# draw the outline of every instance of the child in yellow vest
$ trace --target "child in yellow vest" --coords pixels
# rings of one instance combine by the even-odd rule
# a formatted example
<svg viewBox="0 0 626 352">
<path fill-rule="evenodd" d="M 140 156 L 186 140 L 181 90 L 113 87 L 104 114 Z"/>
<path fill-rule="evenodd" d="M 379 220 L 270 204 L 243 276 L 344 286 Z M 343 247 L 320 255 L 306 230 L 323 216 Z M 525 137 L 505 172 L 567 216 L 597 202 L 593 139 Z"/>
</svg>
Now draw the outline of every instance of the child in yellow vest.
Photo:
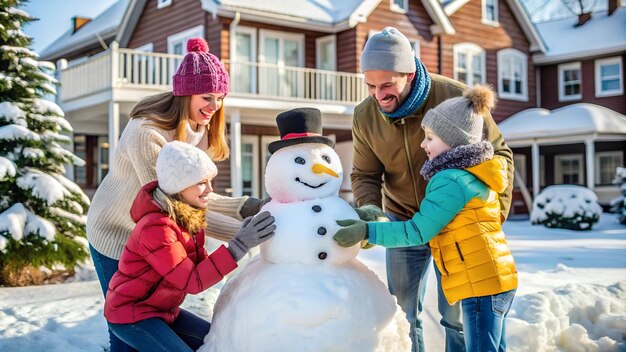
<svg viewBox="0 0 626 352">
<path fill-rule="evenodd" d="M 518 281 L 515 263 L 501 228 L 502 222 L 498 197 L 507 187 L 507 162 L 502 157 L 494 156 L 492 144 L 481 140 L 485 114 L 495 106 L 495 93 L 487 86 L 475 86 L 467 91 L 464 96 L 449 99 L 427 112 L 422 123 L 426 138 L 421 143 L 429 159 L 422 168 L 421 174 L 429 182 L 419 210 L 410 220 L 394 222 L 365 222 L 361 220 L 341 220 L 336 222 L 343 227 L 333 237 L 342 246 L 352 246 L 363 240 L 386 247 L 406 247 L 429 243 L 435 263 L 442 274 L 442 287 L 449 304 L 462 301 L 464 336 L 467 352 L 506 351 L 505 321 L 516 291 Z"/>
</svg>

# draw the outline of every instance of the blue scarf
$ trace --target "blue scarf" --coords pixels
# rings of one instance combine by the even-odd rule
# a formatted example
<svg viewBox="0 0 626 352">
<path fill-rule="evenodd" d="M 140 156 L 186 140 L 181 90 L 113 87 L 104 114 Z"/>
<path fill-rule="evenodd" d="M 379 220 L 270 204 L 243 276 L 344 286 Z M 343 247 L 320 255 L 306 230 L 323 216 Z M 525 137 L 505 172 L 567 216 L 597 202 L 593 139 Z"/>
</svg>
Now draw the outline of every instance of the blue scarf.
<svg viewBox="0 0 626 352">
<path fill-rule="evenodd" d="M 416 66 L 415 78 L 414 78 L 410 92 L 406 99 L 396 111 L 392 113 L 388 113 L 381 111 L 384 115 L 392 119 L 404 117 L 416 111 L 420 107 L 422 106 L 428 96 L 429 90 L 430 90 L 431 80 L 427 70 L 422 62 L 415 58 Z"/>
</svg>

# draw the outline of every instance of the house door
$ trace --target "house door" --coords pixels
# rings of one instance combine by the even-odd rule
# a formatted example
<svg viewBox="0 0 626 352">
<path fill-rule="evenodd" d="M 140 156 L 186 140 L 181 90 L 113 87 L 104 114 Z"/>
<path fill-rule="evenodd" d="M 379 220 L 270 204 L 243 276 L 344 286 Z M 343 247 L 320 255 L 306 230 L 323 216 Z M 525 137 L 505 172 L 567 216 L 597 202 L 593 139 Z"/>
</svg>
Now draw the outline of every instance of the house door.
<svg viewBox="0 0 626 352">
<path fill-rule="evenodd" d="M 261 31 L 260 60 L 261 64 L 260 73 L 259 90 L 261 94 L 265 95 L 289 97 L 300 97 L 303 90 L 303 71 L 296 69 L 304 65 L 304 36 L 272 31 Z"/>
</svg>

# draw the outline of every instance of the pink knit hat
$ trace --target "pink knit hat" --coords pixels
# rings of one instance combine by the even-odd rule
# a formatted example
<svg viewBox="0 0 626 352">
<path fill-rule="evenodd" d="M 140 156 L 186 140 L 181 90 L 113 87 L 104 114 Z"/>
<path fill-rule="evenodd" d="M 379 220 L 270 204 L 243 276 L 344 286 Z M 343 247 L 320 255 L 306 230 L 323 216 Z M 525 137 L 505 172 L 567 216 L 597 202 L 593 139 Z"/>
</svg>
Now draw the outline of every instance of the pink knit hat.
<svg viewBox="0 0 626 352">
<path fill-rule="evenodd" d="M 229 90 L 229 76 L 220 60 L 214 55 L 210 53 L 208 44 L 203 38 L 190 38 L 187 43 L 187 52 L 176 73 L 173 77 L 173 96 L 186 96 L 210 93 L 220 93 L 227 94 Z"/>
</svg>

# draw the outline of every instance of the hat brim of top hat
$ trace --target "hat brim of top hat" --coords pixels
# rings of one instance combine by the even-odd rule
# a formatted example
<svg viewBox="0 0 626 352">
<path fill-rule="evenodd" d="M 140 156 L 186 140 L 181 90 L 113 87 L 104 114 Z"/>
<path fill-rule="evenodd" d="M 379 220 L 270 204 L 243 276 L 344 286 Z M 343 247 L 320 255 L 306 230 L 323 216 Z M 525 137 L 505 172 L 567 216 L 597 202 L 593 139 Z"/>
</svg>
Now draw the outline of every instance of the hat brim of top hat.
<svg viewBox="0 0 626 352">
<path fill-rule="evenodd" d="M 323 136 L 309 136 L 307 137 L 303 137 L 291 139 L 284 140 L 280 140 L 272 142 L 268 145 L 268 149 L 271 154 L 275 153 L 277 151 L 282 148 L 294 145 L 306 143 L 320 143 L 325 144 L 334 149 L 336 143 L 327 137 Z"/>
</svg>

